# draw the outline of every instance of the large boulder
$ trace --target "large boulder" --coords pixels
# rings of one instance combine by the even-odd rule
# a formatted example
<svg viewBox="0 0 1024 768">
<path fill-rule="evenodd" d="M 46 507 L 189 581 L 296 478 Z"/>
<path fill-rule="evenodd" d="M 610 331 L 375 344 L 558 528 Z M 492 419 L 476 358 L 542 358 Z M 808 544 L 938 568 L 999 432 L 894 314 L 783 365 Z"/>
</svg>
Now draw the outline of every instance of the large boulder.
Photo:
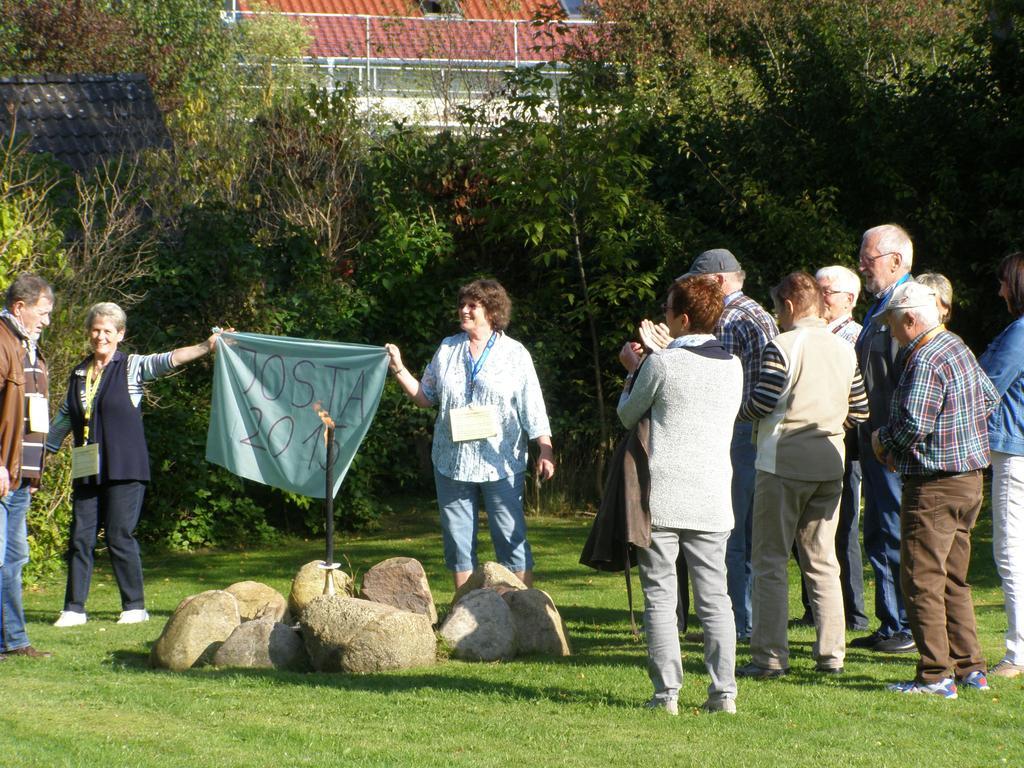
<svg viewBox="0 0 1024 768">
<path fill-rule="evenodd" d="M 363 577 L 360 597 L 370 601 L 390 605 L 399 609 L 427 616 L 433 625 L 437 622 L 436 608 L 424 569 L 418 560 L 407 557 L 394 557 L 381 562 L 367 570 Z"/>
<path fill-rule="evenodd" d="M 302 638 L 298 632 L 286 624 L 265 619 L 245 622 L 238 626 L 219 648 L 213 658 L 213 665 L 227 667 L 270 668 L 294 671 L 309 671 L 309 660 Z"/>
<path fill-rule="evenodd" d="M 218 648 L 240 624 L 238 602 L 232 594 L 222 590 L 211 590 L 184 599 L 174 611 L 152 649 L 150 660 L 152 666 L 179 671 L 210 662 Z"/>
<path fill-rule="evenodd" d="M 294 619 L 301 620 L 303 611 L 312 600 L 324 594 L 325 576 L 325 570 L 320 566 L 324 561 L 316 560 L 303 565 L 294 578 L 288 602 L 288 606 Z M 334 571 L 336 594 L 344 596 L 351 594 L 352 579 L 348 574 L 339 569 Z"/>
<path fill-rule="evenodd" d="M 516 648 L 516 632 L 511 610 L 500 594 L 493 589 L 477 589 L 467 594 L 454 605 L 440 628 L 440 635 L 450 648 L 454 657 L 472 661 L 491 661 L 514 658 Z"/>
<path fill-rule="evenodd" d="M 314 668 L 322 672 L 368 673 L 430 665 L 436 663 L 436 639 L 429 619 L 423 615 L 400 610 L 390 606 L 365 600 L 336 595 L 317 597 L 307 605 L 300 621 L 306 648 Z"/>
<path fill-rule="evenodd" d="M 502 597 L 510 609 L 515 630 L 517 655 L 524 654 L 540 654 L 558 656 L 569 656 L 571 652 L 568 636 L 564 623 L 551 598 L 545 591 L 535 589 L 504 592 Z"/>
<path fill-rule="evenodd" d="M 509 569 L 495 562 L 486 562 L 482 566 L 478 566 L 463 585 L 456 590 L 452 600 L 453 605 L 458 602 L 467 594 L 478 589 L 488 589 L 496 591 L 500 594 L 512 590 L 524 590 L 528 587 Z"/>
<path fill-rule="evenodd" d="M 290 623 L 290 614 L 288 608 L 288 603 L 278 591 L 265 584 L 254 581 L 242 581 L 227 587 L 225 591 L 233 594 L 238 602 L 241 621 L 246 622 L 263 619 L 271 620 L 275 622 Z"/>
</svg>

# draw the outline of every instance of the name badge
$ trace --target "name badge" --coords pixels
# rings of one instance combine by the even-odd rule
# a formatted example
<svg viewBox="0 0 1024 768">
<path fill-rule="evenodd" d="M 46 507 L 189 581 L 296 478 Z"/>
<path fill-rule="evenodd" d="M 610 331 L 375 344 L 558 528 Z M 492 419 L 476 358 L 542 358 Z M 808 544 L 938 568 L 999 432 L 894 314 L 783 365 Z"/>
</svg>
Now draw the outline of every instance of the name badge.
<svg viewBox="0 0 1024 768">
<path fill-rule="evenodd" d="M 94 443 L 72 449 L 72 479 L 78 479 L 98 475 L 99 471 L 99 445 Z"/>
<path fill-rule="evenodd" d="M 498 435 L 496 410 L 492 405 L 477 405 L 460 408 L 450 409 L 450 419 L 453 442 L 459 442 L 489 438 Z"/>
<path fill-rule="evenodd" d="M 29 431 L 35 433 L 47 433 L 49 430 L 49 420 L 48 399 L 40 394 L 38 394 L 28 396 Z"/>
</svg>

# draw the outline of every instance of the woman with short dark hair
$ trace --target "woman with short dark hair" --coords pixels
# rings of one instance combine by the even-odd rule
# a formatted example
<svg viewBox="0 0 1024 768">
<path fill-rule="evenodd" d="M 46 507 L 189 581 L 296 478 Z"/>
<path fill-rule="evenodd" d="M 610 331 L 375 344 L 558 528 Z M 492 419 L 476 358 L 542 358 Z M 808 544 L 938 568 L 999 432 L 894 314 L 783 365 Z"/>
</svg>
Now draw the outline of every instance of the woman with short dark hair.
<svg viewBox="0 0 1024 768">
<path fill-rule="evenodd" d="M 528 455 L 527 439 L 535 440 L 541 449 L 536 469 L 542 481 L 552 478 L 555 469 L 550 426 L 532 359 L 524 346 L 506 335 L 512 305 L 504 288 L 495 280 L 479 279 L 461 287 L 458 293 L 458 314 L 462 332 L 444 339 L 419 380 L 405 367 L 398 346 L 387 344 L 391 370 L 408 397 L 419 407 L 438 407 L 432 451 L 446 565 L 452 571 L 456 588 L 464 584 L 478 564 L 476 540 L 479 506 L 483 501 L 498 562 L 513 571 L 529 587 L 532 582 L 533 557 L 527 537 L 523 501 L 523 484 Z"/>
<path fill-rule="evenodd" d="M 668 346 L 643 358 L 640 344 L 626 342 L 619 356 L 629 375 L 617 409 L 621 422 L 629 429 L 650 413 L 649 443 L 651 546 L 638 550 L 639 568 L 645 599 L 645 626 L 648 648 L 648 669 L 655 693 L 646 706 L 677 714 L 682 671 L 677 620 L 679 553 L 684 551 L 696 610 L 704 631 L 704 661 L 711 678 L 704 711 L 735 713 L 737 689 L 735 679 L 736 628 L 727 586 L 725 553 L 733 523 L 730 448 L 734 422 L 741 403 L 743 376 L 740 360 L 729 354 L 711 332 L 723 310 L 724 297 L 717 281 L 701 274 L 680 279 L 670 287 L 664 307 L 667 330 L 672 339 Z"/>
<path fill-rule="evenodd" d="M 1004 594 L 1008 627 L 1003 658 L 988 671 L 993 675 L 1010 678 L 1024 676 L 1024 253 L 1016 252 L 1005 257 L 999 267 L 999 294 L 1014 319 L 993 341 L 978 362 L 992 381 L 1002 398 L 989 418 L 988 427 L 992 469 L 993 550 Z"/>
</svg>

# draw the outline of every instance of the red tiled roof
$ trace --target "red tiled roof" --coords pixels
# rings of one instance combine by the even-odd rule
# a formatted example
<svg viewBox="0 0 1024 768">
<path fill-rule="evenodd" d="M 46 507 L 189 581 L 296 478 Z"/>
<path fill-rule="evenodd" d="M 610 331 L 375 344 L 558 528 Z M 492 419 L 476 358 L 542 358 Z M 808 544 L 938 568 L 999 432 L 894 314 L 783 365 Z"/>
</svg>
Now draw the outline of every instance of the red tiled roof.
<svg viewBox="0 0 1024 768">
<path fill-rule="evenodd" d="M 314 36 L 310 54 L 317 57 L 366 58 L 416 60 L 468 60 L 504 62 L 545 61 L 559 58 L 565 53 L 566 41 L 556 35 L 553 39 L 546 30 L 525 22 L 499 22 L 371 17 L 303 17 Z"/>
<path fill-rule="evenodd" d="M 264 0 L 262 4 L 287 13 L 423 17 L 418 0 Z M 507 20 L 532 20 L 544 5 L 557 4 L 558 0 L 458 0 L 464 18 L 472 20 L 496 19 Z M 252 11 L 249 0 L 238 0 L 239 11 Z"/>
</svg>

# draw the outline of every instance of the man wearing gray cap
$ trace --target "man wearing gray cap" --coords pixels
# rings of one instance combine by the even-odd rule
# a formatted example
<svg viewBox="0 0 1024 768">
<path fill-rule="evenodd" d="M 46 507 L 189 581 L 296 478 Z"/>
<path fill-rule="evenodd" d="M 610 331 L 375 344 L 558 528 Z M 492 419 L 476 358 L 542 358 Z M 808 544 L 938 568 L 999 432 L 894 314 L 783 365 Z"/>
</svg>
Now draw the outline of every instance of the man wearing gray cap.
<svg viewBox="0 0 1024 768">
<path fill-rule="evenodd" d="M 889 685 L 892 692 L 934 694 L 951 700 L 957 697 L 957 684 L 987 691 L 986 666 L 977 637 L 974 609 L 967 574 L 971 551 L 971 533 L 982 507 L 982 471 L 989 463 L 987 419 L 999 400 L 999 394 L 963 341 L 940 325 L 933 289 L 908 281 L 894 290 L 885 310 L 885 319 L 902 351 L 900 375 L 895 389 L 888 423 L 870 434 L 874 456 L 902 477 L 903 489 L 900 513 L 902 532 L 900 577 L 910 628 L 920 656 L 914 681 Z"/>
<path fill-rule="evenodd" d="M 757 381 L 764 346 L 779 333 L 775 321 L 761 305 L 743 293 L 745 273 L 734 255 L 727 249 L 717 248 L 701 252 L 683 277 L 694 275 L 710 275 L 720 284 L 725 295 L 725 308 L 713 332 L 728 352 L 740 358 L 743 369 L 743 402 L 747 402 Z M 751 632 L 751 532 L 756 450 L 752 437 L 752 423 L 736 421 L 730 451 L 733 471 L 732 496 L 734 528 L 728 541 L 726 557 L 729 594 L 732 602 L 738 637 L 748 639 Z"/>
</svg>

